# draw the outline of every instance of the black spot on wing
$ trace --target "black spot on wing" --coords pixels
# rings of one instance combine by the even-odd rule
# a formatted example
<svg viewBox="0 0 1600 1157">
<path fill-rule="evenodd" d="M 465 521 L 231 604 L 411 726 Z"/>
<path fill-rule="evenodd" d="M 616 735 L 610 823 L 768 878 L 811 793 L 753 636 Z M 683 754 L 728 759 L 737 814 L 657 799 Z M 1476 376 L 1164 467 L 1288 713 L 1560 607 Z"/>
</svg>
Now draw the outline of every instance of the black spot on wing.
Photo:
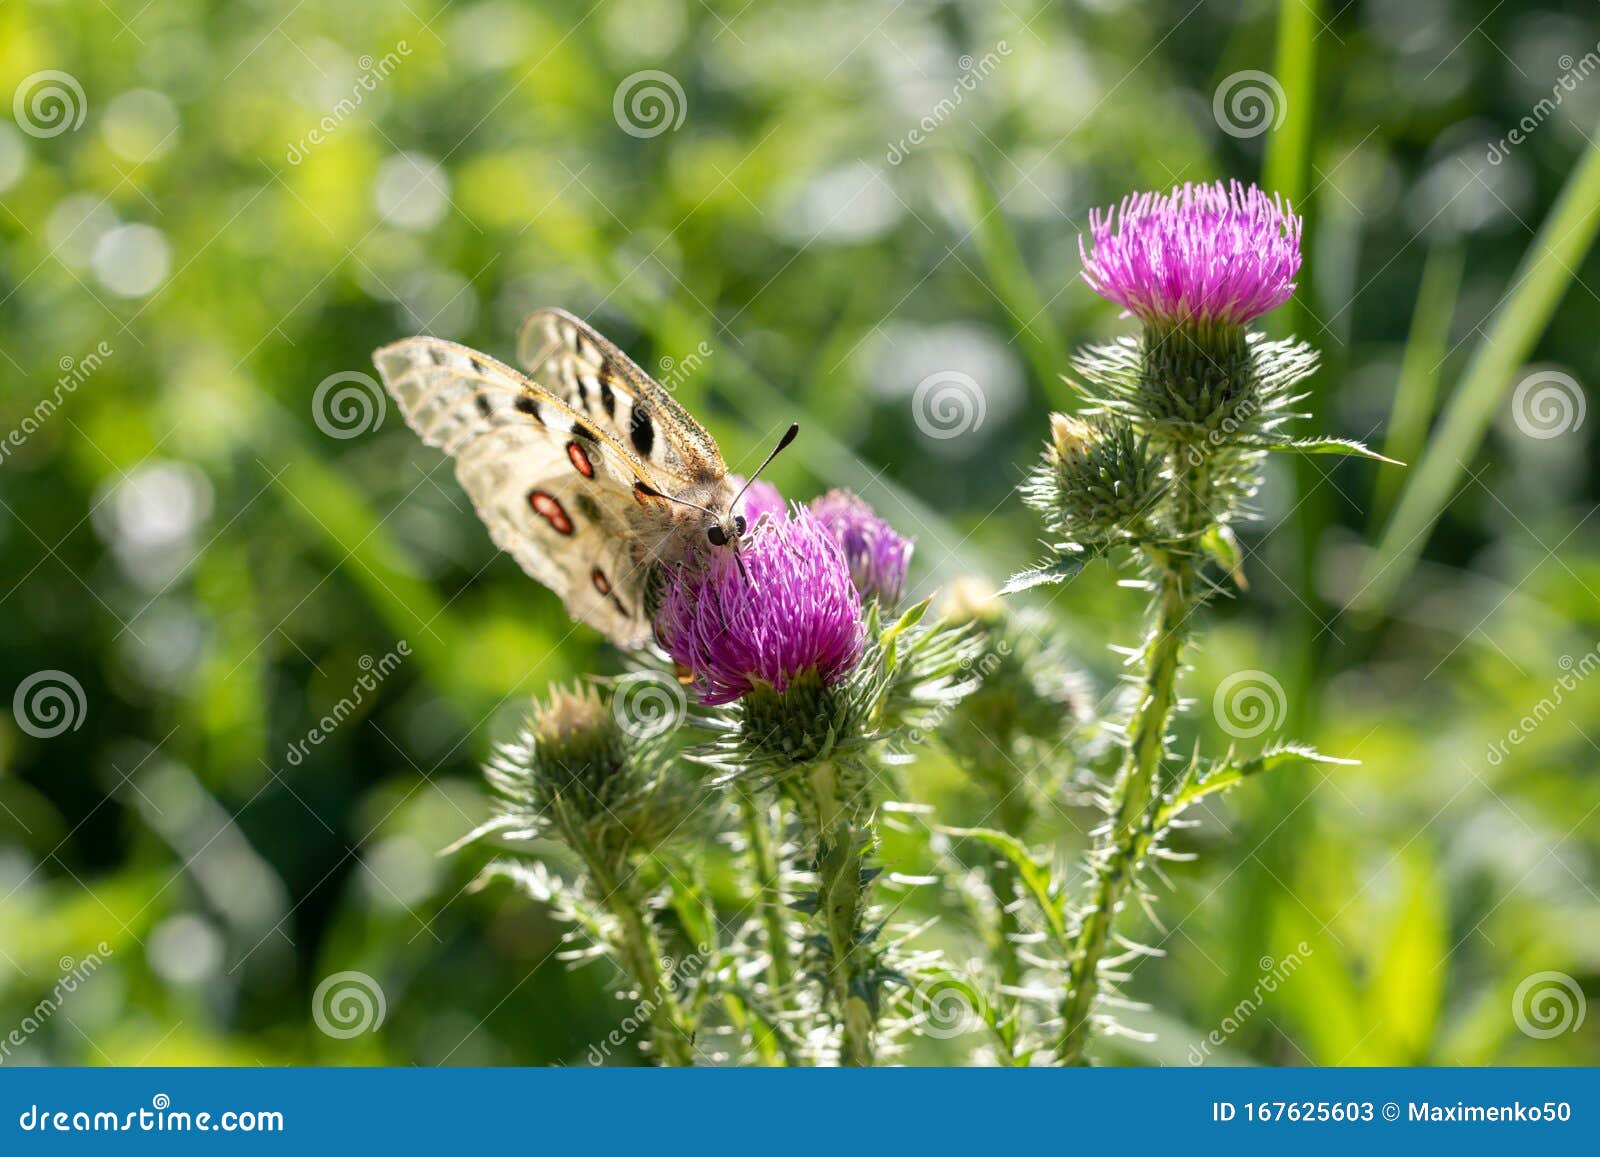
<svg viewBox="0 0 1600 1157">
<path fill-rule="evenodd" d="M 474 400 L 478 411 L 483 418 L 488 419 L 492 417 L 494 412 L 493 406 L 488 396 L 483 393 L 478 393 L 474 395 Z"/>
<path fill-rule="evenodd" d="M 600 382 L 600 396 L 602 405 L 608 417 L 615 418 L 615 394 L 609 383 L 602 378 Z"/>
<path fill-rule="evenodd" d="M 571 432 L 575 438 L 582 439 L 592 442 L 598 441 L 595 434 L 588 427 L 581 423 L 574 423 L 571 429 Z"/>
<path fill-rule="evenodd" d="M 513 403 L 516 410 L 531 417 L 542 425 L 543 420 L 536 400 L 530 394 L 518 394 Z"/>
<path fill-rule="evenodd" d="M 653 423 L 647 408 L 642 405 L 635 405 L 630 416 L 630 438 L 635 449 L 642 458 L 649 459 L 656 438 Z"/>
<path fill-rule="evenodd" d="M 469 357 L 469 362 L 472 370 L 480 376 L 485 375 L 486 371 L 485 367 L 481 361 L 475 357 Z"/>
</svg>

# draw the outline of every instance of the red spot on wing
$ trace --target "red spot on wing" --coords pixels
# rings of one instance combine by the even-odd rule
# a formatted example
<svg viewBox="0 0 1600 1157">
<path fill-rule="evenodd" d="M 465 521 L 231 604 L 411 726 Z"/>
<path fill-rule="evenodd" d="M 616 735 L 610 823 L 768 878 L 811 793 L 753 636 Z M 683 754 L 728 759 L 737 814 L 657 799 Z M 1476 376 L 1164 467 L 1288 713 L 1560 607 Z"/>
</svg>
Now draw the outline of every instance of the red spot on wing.
<svg viewBox="0 0 1600 1157">
<path fill-rule="evenodd" d="M 545 519 L 556 532 L 563 535 L 572 535 L 574 527 L 572 521 L 559 500 L 543 489 L 534 489 L 528 493 L 527 500 L 533 511 Z"/>
<path fill-rule="evenodd" d="M 611 584 L 601 569 L 597 567 L 591 571 L 591 579 L 596 590 L 603 596 L 609 594 L 611 590 Z"/>
<path fill-rule="evenodd" d="M 594 478 L 595 474 L 594 467 L 584 447 L 575 440 L 568 442 L 566 446 L 568 456 L 575 469 L 586 478 Z"/>
</svg>

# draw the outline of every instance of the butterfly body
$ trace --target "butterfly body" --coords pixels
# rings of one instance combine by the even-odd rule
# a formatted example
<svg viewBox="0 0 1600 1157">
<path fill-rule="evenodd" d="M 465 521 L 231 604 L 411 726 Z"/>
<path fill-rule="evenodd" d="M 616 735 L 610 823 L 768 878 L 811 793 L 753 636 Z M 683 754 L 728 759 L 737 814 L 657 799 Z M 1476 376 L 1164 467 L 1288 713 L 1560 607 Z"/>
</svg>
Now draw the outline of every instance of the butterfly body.
<svg viewBox="0 0 1600 1157">
<path fill-rule="evenodd" d="M 564 310 L 542 310 L 527 319 L 517 345 L 525 374 L 468 347 L 434 338 L 413 337 L 377 350 L 373 362 L 409 424 L 427 443 L 453 455 L 459 480 L 497 545 L 515 557 L 524 570 L 560 595 L 574 618 L 594 626 L 621 646 L 640 646 L 651 639 L 650 577 L 657 563 L 682 561 L 689 550 L 711 544 L 737 550 L 744 521 L 732 513 L 735 495 L 717 444 L 672 396 L 611 343 Z"/>
</svg>

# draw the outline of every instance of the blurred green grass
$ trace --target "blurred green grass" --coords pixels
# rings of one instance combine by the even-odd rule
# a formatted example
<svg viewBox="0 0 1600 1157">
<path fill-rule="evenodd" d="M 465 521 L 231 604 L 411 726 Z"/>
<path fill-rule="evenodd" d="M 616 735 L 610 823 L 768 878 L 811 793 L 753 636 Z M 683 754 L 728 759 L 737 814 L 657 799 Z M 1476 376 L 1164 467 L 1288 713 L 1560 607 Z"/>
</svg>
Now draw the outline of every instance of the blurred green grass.
<svg viewBox="0 0 1600 1157">
<path fill-rule="evenodd" d="M 0 97 L 55 69 L 82 86 L 83 124 L 48 136 L 0 119 L 0 424 L 16 431 L 104 341 L 111 351 L 0 463 L 1 692 L 56 669 L 83 687 L 81 726 L 41 739 L 0 713 L 0 1033 L 25 1022 L 66 966 L 107 945 L 106 963 L 6 1063 L 578 1063 L 621 1017 L 603 965 L 568 971 L 548 912 L 506 890 L 466 891 L 474 864 L 434 855 L 486 812 L 474 767 L 531 692 L 619 662 L 491 546 L 440 457 L 418 446 L 395 413 L 345 439 L 313 393 L 394 337 L 433 331 L 509 359 L 522 313 L 552 303 L 586 316 L 659 375 L 710 349 L 676 386 L 737 467 L 750 467 L 791 419 L 805 432 L 773 477 L 790 494 L 852 484 L 917 540 L 921 590 L 966 572 L 1002 577 L 1034 556 L 1036 529 L 1010 492 L 1066 391 L 1063 351 L 1127 328 L 1079 283 L 1076 239 L 1090 207 L 1172 181 L 1240 176 L 1297 194 L 1311 238 L 1292 325 L 1325 355 L 1313 402 L 1323 432 L 1412 446 L 1437 460 L 1422 492 L 1365 464 L 1316 459 L 1274 474 L 1248 542 L 1251 592 L 1216 609 L 1189 681 L 1184 733 L 1224 747 L 1211 696 L 1229 673 L 1274 671 L 1319 748 L 1361 759 L 1359 769 L 1307 770 L 1214 807 L 1146 935 L 1168 954 L 1133 970 L 1159 1041 L 1108 1043 L 1105 1060 L 1180 1063 L 1256 986 L 1265 961 L 1303 954 L 1303 967 L 1226 1037 L 1227 1057 L 1257 1063 L 1596 1063 L 1593 1031 L 1539 1038 L 1517 1031 L 1512 994 L 1528 975 L 1556 970 L 1597 991 L 1600 686 L 1583 681 L 1503 760 L 1487 754 L 1600 639 L 1593 422 L 1546 440 L 1523 434 L 1503 399 L 1535 367 L 1594 380 L 1597 276 L 1587 178 L 1548 225 L 1600 119 L 1600 86 L 1588 79 L 1498 165 L 1485 154 L 1595 42 L 1587 5 L 1214 5 L 757 4 L 628 0 L 598 5 L 368 0 L 336 8 L 176 3 L 0 6 Z M 1119 673 L 1106 644 L 1131 640 L 1138 599 L 1093 569 L 1047 602 L 1105 694 Z M 347 1041 L 318 1032 L 309 1013 L 317 984 L 345 968 L 370 972 L 388 997 L 383 1028 Z M 958 438 L 930 438 L 916 421 L 917 383 L 954 370 L 983 386 L 984 420 Z M 683 90 L 682 125 L 645 138 L 625 132 L 613 108 L 619 84 L 646 68 L 667 72 Z M 1244 70 L 1268 71 L 1284 91 L 1283 123 L 1253 136 L 1224 131 L 1216 95 Z M 982 820 L 980 798 L 943 759 L 927 758 L 905 786 L 952 824 Z M 288 753 L 402 639 L 412 653 L 326 742 Z M 906 898 L 906 916 L 946 915 L 924 938 L 960 961 L 972 951 L 947 900 L 921 888 Z M 887 155 L 990 52 L 999 62 L 898 164 Z M 1381 616 L 1340 612 L 1397 550 L 1419 553 L 1415 570 L 1391 568 Z M 1043 840 L 1072 856 L 1090 816 L 1066 806 Z M 961 1039 L 919 1043 L 914 1061 L 959 1059 Z M 920 870 L 918 841 L 894 836 L 890 864 Z M 296 162 L 290 150 L 327 116 L 335 125 Z"/>
</svg>

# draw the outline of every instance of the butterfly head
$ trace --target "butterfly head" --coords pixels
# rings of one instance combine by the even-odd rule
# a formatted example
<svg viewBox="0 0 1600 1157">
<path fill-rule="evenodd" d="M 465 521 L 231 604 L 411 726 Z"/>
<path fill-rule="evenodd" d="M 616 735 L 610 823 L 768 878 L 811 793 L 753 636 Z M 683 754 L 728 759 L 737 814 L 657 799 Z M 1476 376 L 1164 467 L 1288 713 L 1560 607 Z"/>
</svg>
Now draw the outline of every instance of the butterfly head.
<svg viewBox="0 0 1600 1157">
<path fill-rule="evenodd" d="M 706 529 L 706 537 L 712 546 L 731 546 L 736 550 L 747 529 L 747 521 L 743 515 L 733 514 L 723 516 Z"/>
</svg>

